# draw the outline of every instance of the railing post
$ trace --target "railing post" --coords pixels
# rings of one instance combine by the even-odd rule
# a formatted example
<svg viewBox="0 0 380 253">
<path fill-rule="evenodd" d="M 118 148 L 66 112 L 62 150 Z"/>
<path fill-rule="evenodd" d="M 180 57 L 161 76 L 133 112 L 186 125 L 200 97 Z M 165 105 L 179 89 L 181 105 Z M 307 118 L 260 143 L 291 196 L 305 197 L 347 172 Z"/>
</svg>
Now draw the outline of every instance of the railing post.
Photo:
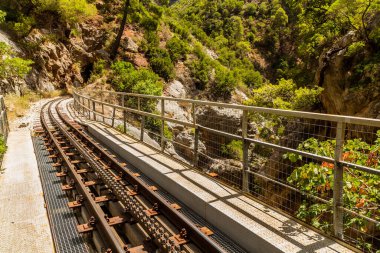
<svg viewBox="0 0 380 253">
<path fill-rule="evenodd" d="M 145 121 L 145 117 L 143 114 L 141 121 L 141 127 L 140 132 L 141 130 L 140 135 L 140 141 L 142 141 L 143 143 L 144 139 L 144 135 Z"/>
<path fill-rule="evenodd" d="M 334 178 L 333 201 L 333 219 L 334 235 L 338 238 L 343 239 L 343 209 L 342 211 L 343 203 L 343 175 L 344 171 L 343 166 L 340 162 L 342 159 L 342 154 L 345 136 L 345 132 L 346 124 L 343 122 L 337 122 L 336 143 L 335 151 Z"/>
<path fill-rule="evenodd" d="M 96 121 L 96 112 L 95 114 L 96 106 L 95 102 L 93 99 L 92 104 L 93 116 L 93 120 Z"/>
<path fill-rule="evenodd" d="M 104 104 L 103 91 L 103 86 L 101 89 L 100 99 L 101 101 L 102 118 L 103 124 L 105 121 L 104 109 L 104 105 L 103 102 Z"/>
<path fill-rule="evenodd" d="M 140 141 L 142 141 L 143 143 L 144 139 L 144 133 L 145 121 L 145 117 L 143 114 L 141 119 L 140 134 Z M 138 106 L 137 104 L 138 110 L 139 111 L 141 111 L 141 98 L 139 97 L 137 97 L 138 101 Z"/>
<path fill-rule="evenodd" d="M 161 151 L 164 151 L 165 149 L 165 138 L 164 134 L 165 126 L 165 122 L 164 118 L 165 114 L 165 102 L 164 98 L 161 98 Z"/>
<path fill-rule="evenodd" d="M 116 109 L 117 108 L 113 107 L 112 120 L 112 127 L 114 127 L 115 119 Z"/>
<path fill-rule="evenodd" d="M 90 108 L 91 108 L 90 103 L 90 98 L 87 99 L 88 104 L 87 102 L 88 114 L 88 118 L 90 121 L 91 117 L 91 113 Z"/>
<path fill-rule="evenodd" d="M 126 111 L 127 110 L 123 109 L 123 131 L 125 135 L 127 131 L 126 130 Z M 124 109 L 125 105 L 125 96 L 123 93 L 122 98 L 122 106 Z"/>
<path fill-rule="evenodd" d="M 2 134 L 5 140 L 5 136 L 4 125 L 5 125 L 4 122 L 3 112 L 4 112 L 2 107 L 0 115 L 0 124 L 1 122 L 0 127 L 1 136 Z"/>
<path fill-rule="evenodd" d="M 198 167 L 198 161 L 199 157 L 198 155 L 199 137 L 199 128 L 197 127 L 196 116 L 196 106 L 194 102 L 192 104 L 192 115 L 193 119 L 194 135 L 194 151 L 193 149 L 194 154 L 193 161 L 193 165 L 195 168 Z"/>
<path fill-rule="evenodd" d="M 247 110 L 243 110 L 242 123 L 242 130 L 243 150 L 243 162 L 242 181 L 242 191 L 244 192 L 248 192 L 249 190 L 249 176 L 248 172 L 249 168 L 249 156 L 248 152 L 249 148 L 249 143 L 247 140 L 248 119 L 248 112 Z"/>
</svg>

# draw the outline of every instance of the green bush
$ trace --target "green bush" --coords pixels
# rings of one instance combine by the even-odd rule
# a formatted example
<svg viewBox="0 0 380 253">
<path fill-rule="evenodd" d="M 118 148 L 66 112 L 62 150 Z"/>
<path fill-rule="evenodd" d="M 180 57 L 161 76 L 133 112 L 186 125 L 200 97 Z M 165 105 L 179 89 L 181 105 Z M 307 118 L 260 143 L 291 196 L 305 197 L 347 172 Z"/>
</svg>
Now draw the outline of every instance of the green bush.
<svg viewBox="0 0 380 253">
<path fill-rule="evenodd" d="M 1 10 L 0 11 L 0 24 L 5 22 L 6 14 L 6 12 Z"/>
<path fill-rule="evenodd" d="M 243 158 L 243 142 L 239 140 L 234 140 L 229 143 L 230 144 L 224 145 L 222 145 L 221 148 L 222 154 L 228 157 L 233 159 L 242 160 Z"/>
<path fill-rule="evenodd" d="M 161 95 L 163 86 L 159 79 L 157 75 L 150 70 L 146 69 L 136 70 L 132 64 L 128 62 L 118 61 L 111 65 L 111 68 L 113 72 L 113 76 L 111 81 L 118 91 L 141 93 L 151 95 Z"/>
<path fill-rule="evenodd" d="M 158 119 L 150 117 L 147 117 L 145 123 L 145 128 L 156 134 L 160 133 L 162 124 L 162 121 Z M 164 129 L 164 135 L 166 139 L 170 140 L 173 138 L 173 134 L 170 130 L 167 124 L 165 122 Z M 156 139 L 158 139 L 157 137 Z"/>
<path fill-rule="evenodd" d="M 169 81 L 174 78 L 174 66 L 167 50 L 159 48 L 151 48 L 148 53 L 148 56 L 150 60 L 150 63 L 152 70 L 167 81 Z"/>
<path fill-rule="evenodd" d="M 350 57 L 355 55 L 362 51 L 365 47 L 365 42 L 361 41 L 357 42 L 355 42 L 351 44 L 348 48 L 346 53 L 345 56 Z"/>
<path fill-rule="evenodd" d="M 95 5 L 89 3 L 85 0 L 32 0 L 32 2 L 36 7 L 37 11 L 42 12 L 46 11 L 50 11 L 57 12 L 60 16 L 62 20 L 68 23 L 73 24 L 81 20 L 86 17 L 91 16 L 96 14 L 97 12 Z"/>
<path fill-rule="evenodd" d="M 187 66 L 189 67 L 191 74 L 196 86 L 198 90 L 204 90 L 209 82 L 210 78 L 211 67 L 210 62 L 207 58 L 205 58 L 201 60 L 194 60 L 188 63 Z"/>
<path fill-rule="evenodd" d="M 67 22 L 73 24 L 86 17 L 94 15 L 97 13 L 96 7 L 92 4 L 88 4 L 86 0 L 59 0 L 59 12 L 62 18 Z"/>
<path fill-rule="evenodd" d="M 174 62 L 176 62 L 181 59 L 186 59 L 186 55 L 188 52 L 188 50 L 187 43 L 181 39 L 176 36 L 174 36 L 168 41 L 166 46 L 170 55 L 171 60 Z"/>
<path fill-rule="evenodd" d="M 243 83 L 249 87 L 258 88 L 262 86 L 264 81 L 262 76 L 260 73 L 260 72 L 250 69 L 247 70 L 243 69 L 244 70 L 239 70 L 239 73 L 241 76 Z"/>
<path fill-rule="evenodd" d="M 348 215 L 343 217 L 344 227 L 348 229 L 353 228 L 363 231 L 367 231 L 371 229 L 379 232 L 379 228 L 369 228 L 374 224 L 361 218 L 365 216 L 379 221 L 379 216 L 373 211 L 372 207 L 380 205 L 379 190 L 380 177 L 376 175 L 354 170 L 345 166 L 346 173 L 343 174 L 343 203 L 346 208 L 360 212 L 362 217 L 353 216 Z M 335 164 L 326 162 L 307 162 L 304 164 L 296 167 L 287 180 L 291 185 L 295 186 L 300 190 L 308 194 L 317 195 L 330 200 L 333 193 Z M 377 138 L 373 144 L 369 144 L 360 139 L 350 139 L 344 142 L 343 149 L 342 160 L 351 163 L 371 167 L 376 170 L 380 168 L 378 161 L 377 153 L 380 147 L 380 131 L 377 131 Z M 321 203 L 311 204 L 305 201 L 297 211 L 297 217 L 312 224 L 315 227 L 328 231 L 331 227 L 331 223 L 326 213 L 332 215 L 332 204 L 319 204 Z M 314 138 L 310 138 L 299 145 L 298 150 L 304 151 L 318 155 L 333 158 L 335 152 L 336 140 L 320 141 Z M 365 241 L 365 238 L 358 238 L 361 247 L 365 246 L 365 252 L 372 252 L 374 245 Z M 294 163 L 303 158 L 293 154 L 291 157 L 288 153 L 283 159 L 291 159 Z"/>
<path fill-rule="evenodd" d="M 215 69 L 215 84 L 211 87 L 211 92 L 216 96 L 228 97 L 234 89 L 238 86 L 239 82 L 239 79 L 234 75 L 233 71 L 229 71 L 227 68 L 220 66 Z"/>
<path fill-rule="evenodd" d="M 0 136 L 0 161 L 1 159 L 5 153 L 7 149 L 7 148 L 4 137 L 1 135 Z"/>
<path fill-rule="evenodd" d="M 158 20 L 152 17 L 144 17 L 141 22 L 141 25 L 148 31 L 156 31 L 158 27 L 159 23 Z"/>
<path fill-rule="evenodd" d="M 0 78 L 8 78 L 23 77 L 28 73 L 30 72 L 33 61 L 29 60 L 27 60 L 17 57 L 11 57 L 15 54 L 14 53 L 10 47 L 6 44 L 4 42 L 0 42 Z"/>
<path fill-rule="evenodd" d="M 98 59 L 98 61 L 94 63 L 93 70 L 93 74 L 97 75 L 101 75 L 100 76 L 104 73 L 107 63 L 105 60 L 100 59 L 99 61 Z"/>
<path fill-rule="evenodd" d="M 113 76 L 112 74 L 111 82 L 115 88 L 119 91 L 136 93 L 141 94 L 154 95 L 158 96 L 162 95 L 163 85 L 158 76 L 153 72 L 151 70 L 145 69 L 136 70 L 132 64 L 128 62 L 118 61 L 113 63 L 111 67 Z M 157 102 L 152 99 L 142 101 L 141 106 L 142 110 L 150 112 L 154 111 Z M 137 108 L 137 103 L 136 99 L 130 98 L 127 102 L 129 106 Z"/>
<path fill-rule="evenodd" d="M 282 109 L 305 110 L 309 109 L 319 101 L 319 96 L 323 89 L 321 87 L 313 88 L 315 89 L 303 88 L 297 89 L 295 83 L 291 80 L 281 79 L 277 85 L 271 84 L 267 84 L 257 89 L 253 90 L 253 98 L 247 101 L 246 104 L 255 106 L 275 108 Z"/>
</svg>

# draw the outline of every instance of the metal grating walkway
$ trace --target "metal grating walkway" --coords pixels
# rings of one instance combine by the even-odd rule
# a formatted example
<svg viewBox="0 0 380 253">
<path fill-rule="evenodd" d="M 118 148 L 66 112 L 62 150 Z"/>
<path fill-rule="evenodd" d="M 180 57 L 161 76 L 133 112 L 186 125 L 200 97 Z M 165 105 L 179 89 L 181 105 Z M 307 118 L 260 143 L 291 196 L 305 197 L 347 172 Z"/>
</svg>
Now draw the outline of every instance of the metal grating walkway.
<svg viewBox="0 0 380 253">
<path fill-rule="evenodd" d="M 87 253 L 89 250 L 83 238 L 77 232 L 76 227 L 78 223 L 74 212 L 67 206 L 68 200 L 65 194 L 61 189 L 61 183 L 60 179 L 56 177 L 55 172 L 56 172 L 51 165 L 52 163 L 52 159 L 48 158 L 49 152 L 44 147 L 44 143 L 40 137 L 33 137 L 33 142 L 42 184 L 46 204 L 52 233 L 56 251 L 58 253 Z"/>
</svg>

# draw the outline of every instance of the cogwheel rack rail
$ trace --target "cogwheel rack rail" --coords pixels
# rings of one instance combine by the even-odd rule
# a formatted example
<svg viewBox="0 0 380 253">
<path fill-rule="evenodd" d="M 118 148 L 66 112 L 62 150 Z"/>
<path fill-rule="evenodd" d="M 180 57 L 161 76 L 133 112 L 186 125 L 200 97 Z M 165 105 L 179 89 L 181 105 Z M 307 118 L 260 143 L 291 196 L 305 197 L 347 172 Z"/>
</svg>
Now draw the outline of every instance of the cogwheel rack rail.
<svg viewBox="0 0 380 253">
<path fill-rule="evenodd" d="M 206 227 L 201 228 L 177 210 L 182 207 L 175 204 L 171 204 L 156 192 L 156 187 L 147 185 L 144 181 L 140 179 L 140 175 L 131 171 L 126 164 L 121 162 L 84 132 L 81 126 L 72 120 L 64 113 L 60 109 L 61 100 L 56 100 L 44 106 L 41 112 L 41 121 L 43 130 L 39 132 L 44 138 L 45 144 L 54 162 L 53 166 L 57 168 L 57 176 L 63 178 L 62 190 L 71 193 L 73 201 L 68 203 L 69 207 L 75 210 L 85 207 L 87 214 L 85 223 L 77 226 L 78 232 L 91 236 L 96 231 L 103 244 L 102 251 L 107 252 L 154 252 L 157 248 L 164 252 L 227 252 L 209 236 L 214 233 Z M 138 224 L 141 234 L 145 236 L 140 245 L 132 247 L 128 237 L 115 226 L 126 224 Z M 120 215 L 109 217 L 110 211 L 105 209 L 104 202 L 119 202 L 124 209 Z M 109 194 L 102 195 L 105 190 Z"/>
</svg>

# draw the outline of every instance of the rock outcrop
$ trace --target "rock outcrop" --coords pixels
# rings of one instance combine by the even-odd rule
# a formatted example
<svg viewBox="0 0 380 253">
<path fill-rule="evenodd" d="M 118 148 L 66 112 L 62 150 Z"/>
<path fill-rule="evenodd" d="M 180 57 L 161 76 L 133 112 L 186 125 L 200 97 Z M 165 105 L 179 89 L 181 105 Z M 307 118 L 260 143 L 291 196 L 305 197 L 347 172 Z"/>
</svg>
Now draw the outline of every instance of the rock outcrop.
<svg viewBox="0 0 380 253">
<path fill-rule="evenodd" d="M 316 82 L 324 88 L 321 97 L 322 104 L 327 113 L 336 114 L 375 117 L 380 118 L 380 83 L 378 82 L 371 85 L 362 85 L 358 86 L 356 82 L 363 81 L 352 78 L 355 65 L 367 57 L 368 52 L 365 51 L 352 57 L 347 56 L 348 47 L 357 40 L 356 36 L 354 32 L 350 32 L 338 41 L 328 50 L 321 55 L 319 62 L 319 67 L 316 74 Z"/>
<path fill-rule="evenodd" d="M 100 29 L 102 20 L 96 19 L 81 23 L 70 29 L 66 28 L 62 28 L 66 34 L 57 35 L 46 29 L 33 29 L 24 40 L 24 44 L 28 46 L 27 51 L 31 58 L 35 63 L 31 72 L 25 79 L 28 86 L 35 89 L 43 91 L 50 91 L 56 89 L 62 89 L 74 87 L 78 87 L 86 82 L 90 76 L 94 62 L 99 58 L 107 58 L 108 55 L 102 48 L 106 39 L 106 34 L 104 30 Z M 72 32 L 75 30 L 75 37 Z"/>
</svg>

